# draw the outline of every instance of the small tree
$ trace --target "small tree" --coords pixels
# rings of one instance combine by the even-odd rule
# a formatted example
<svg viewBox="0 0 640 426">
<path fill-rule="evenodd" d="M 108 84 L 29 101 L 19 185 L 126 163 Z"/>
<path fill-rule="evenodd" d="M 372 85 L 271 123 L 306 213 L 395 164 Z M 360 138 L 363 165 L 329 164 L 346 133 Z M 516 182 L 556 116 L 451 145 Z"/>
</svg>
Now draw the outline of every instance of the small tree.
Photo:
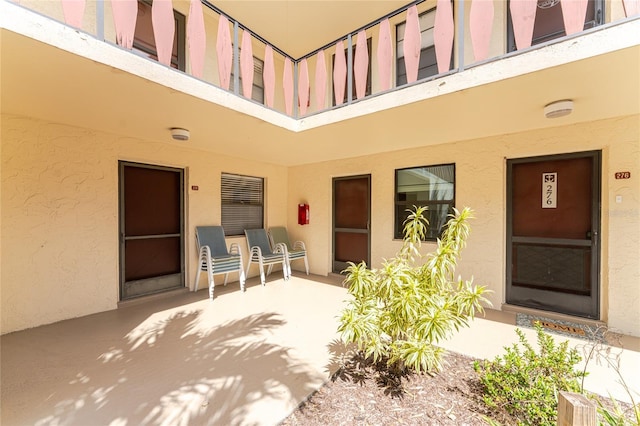
<svg viewBox="0 0 640 426">
<path fill-rule="evenodd" d="M 421 258 L 420 249 L 428 224 L 423 215 L 427 207 L 414 207 L 404 224 L 404 236 L 403 245 L 396 257 L 385 261 L 380 269 L 368 269 L 364 261 L 356 265 L 350 261 L 345 282 L 353 299 L 349 301 L 340 318 L 339 331 L 345 343 L 355 343 L 365 357 L 376 362 L 384 360 L 389 368 L 402 371 L 408 368 L 418 372 L 440 370 L 443 350 L 435 344 L 449 337 L 461 327 L 467 326 L 476 311 L 483 312 L 482 303 L 490 303 L 482 296 L 486 287 L 474 285 L 472 281 L 454 280 L 454 273 L 460 253 L 464 247 L 470 231 L 468 221 L 471 217 L 471 209 L 454 210 L 437 245 L 436 251 L 428 256 L 425 264 L 417 264 Z"/>
</svg>

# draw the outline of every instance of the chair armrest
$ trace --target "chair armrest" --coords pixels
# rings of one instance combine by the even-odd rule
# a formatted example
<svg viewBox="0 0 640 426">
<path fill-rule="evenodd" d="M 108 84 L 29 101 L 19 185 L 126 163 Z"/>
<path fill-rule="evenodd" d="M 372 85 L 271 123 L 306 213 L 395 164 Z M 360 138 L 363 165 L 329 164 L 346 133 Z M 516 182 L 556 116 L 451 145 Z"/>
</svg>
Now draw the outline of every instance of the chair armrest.
<svg viewBox="0 0 640 426">
<path fill-rule="evenodd" d="M 241 265 L 241 268 L 244 267 L 244 261 L 242 252 L 238 243 L 231 243 L 229 248 L 229 252 L 230 254 L 239 256 Z"/>
<path fill-rule="evenodd" d="M 295 250 L 301 250 L 306 251 L 306 247 L 304 242 L 302 241 L 295 241 L 293 248 Z"/>
<path fill-rule="evenodd" d="M 201 248 L 200 246 L 199 256 L 199 260 L 202 265 L 202 262 L 206 262 L 206 266 L 211 264 L 211 254 L 210 247 L 208 246 L 202 246 Z"/>
<path fill-rule="evenodd" d="M 255 254 L 258 258 L 263 258 L 261 248 L 258 246 L 251 246 L 249 252 L 250 259 L 254 259 L 253 258 Z"/>
<path fill-rule="evenodd" d="M 282 243 L 278 243 L 275 245 L 274 252 L 275 253 L 282 253 L 288 256 L 288 250 L 286 244 Z"/>
<path fill-rule="evenodd" d="M 238 243 L 231 243 L 229 247 L 229 254 L 241 254 L 241 252 L 240 247 Z"/>
</svg>

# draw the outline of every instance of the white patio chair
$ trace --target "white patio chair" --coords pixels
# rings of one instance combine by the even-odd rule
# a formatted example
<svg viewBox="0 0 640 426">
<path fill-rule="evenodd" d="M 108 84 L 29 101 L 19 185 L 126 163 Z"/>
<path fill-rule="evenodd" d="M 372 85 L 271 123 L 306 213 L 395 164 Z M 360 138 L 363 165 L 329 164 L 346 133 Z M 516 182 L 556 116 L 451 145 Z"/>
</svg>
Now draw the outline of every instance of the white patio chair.
<svg viewBox="0 0 640 426">
<path fill-rule="evenodd" d="M 228 250 L 222 226 L 200 226 L 196 228 L 196 242 L 198 247 L 199 257 L 199 263 L 195 281 L 194 291 L 198 291 L 199 280 L 201 271 L 207 271 L 209 290 L 209 298 L 213 300 L 215 282 L 214 281 L 214 275 L 225 274 L 224 281 L 226 287 L 229 273 L 238 271 L 241 290 L 245 292 L 245 278 L 243 257 L 239 245 L 233 242 Z"/>
<path fill-rule="evenodd" d="M 271 273 L 272 268 L 274 264 L 282 264 L 283 274 L 285 280 L 289 280 L 289 275 L 290 268 L 286 254 L 286 247 L 282 244 L 271 247 L 266 229 L 249 229 L 245 231 L 249 253 L 249 258 L 247 265 L 246 275 L 248 276 L 249 270 L 252 263 L 259 263 L 261 283 L 264 287 L 265 283 L 264 265 L 268 266 L 267 276 Z"/>
<path fill-rule="evenodd" d="M 293 245 L 291 244 L 286 227 L 271 227 L 269 230 L 269 236 L 272 246 L 274 247 L 278 244 L 284 244 L 287 254 L 289 262 L 289 268 L 292 261 L 300 259 L 304 260 L 306 274 L 309 275 L 309 270 L 306 246 L 303 241 L 295 241 Z M 289 269 L 289 275 L 291 275 L 291 269 Z"/>
</svg>

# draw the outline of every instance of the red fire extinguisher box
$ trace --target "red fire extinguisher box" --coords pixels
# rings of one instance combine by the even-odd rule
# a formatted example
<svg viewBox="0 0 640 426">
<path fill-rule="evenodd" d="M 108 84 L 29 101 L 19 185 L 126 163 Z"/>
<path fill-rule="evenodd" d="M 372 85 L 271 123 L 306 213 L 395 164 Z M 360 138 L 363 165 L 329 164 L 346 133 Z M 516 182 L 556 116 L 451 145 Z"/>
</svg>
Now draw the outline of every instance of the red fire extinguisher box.
<svg viewBox="0 0 640 426">
<path fill-rule="evenodd" d="M 298 207 L 298 224 L 303 225 L 309 224 L 309 205 L 307 204 L 299 204 Z"/>
</svg>

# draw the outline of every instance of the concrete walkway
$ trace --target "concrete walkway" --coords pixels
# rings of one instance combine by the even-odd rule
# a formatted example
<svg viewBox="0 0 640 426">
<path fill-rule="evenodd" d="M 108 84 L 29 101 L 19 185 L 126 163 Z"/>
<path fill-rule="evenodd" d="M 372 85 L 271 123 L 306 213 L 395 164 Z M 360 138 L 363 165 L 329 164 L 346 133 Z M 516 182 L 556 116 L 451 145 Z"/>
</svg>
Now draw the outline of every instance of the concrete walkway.
<svg viewBox="0 0 640 426">
<path fill-rule="evenodd" d="M 216 300 L 209 302 L 206 289 L 195 293 L 179 291 L 129 304 L 115 310 L 1 336 L 1 424 L 5 426 L 26 425 L 274 425 L 284 418 L 304 399 L 329 378 L 330 347 L 337 337 L 337 319 L 347 295 L 338 278 L 306 277 L 298 273 L 287 283 L 274 274 L 263 288 L 255 279 L 249 280 L 246 293 L 240 293 L 237 282 L 216 289 Z M 444 345 L 447 349 L 479 357 L 491 357 L 503 353 L 502 347 L 518 340 L 508 316 L 494 313 L 494 319 L 478 319 Z M 624 396 L 611 369 L 591 364 L 587 388 L 605 394 L 610 390 L 616 396 Z M 640 391 L 640 352 L 624 350 L 622 360 L 622 370 L 628 384 Z M 535 340 L 533 330 L 526 331 Z"/>
</svg>

